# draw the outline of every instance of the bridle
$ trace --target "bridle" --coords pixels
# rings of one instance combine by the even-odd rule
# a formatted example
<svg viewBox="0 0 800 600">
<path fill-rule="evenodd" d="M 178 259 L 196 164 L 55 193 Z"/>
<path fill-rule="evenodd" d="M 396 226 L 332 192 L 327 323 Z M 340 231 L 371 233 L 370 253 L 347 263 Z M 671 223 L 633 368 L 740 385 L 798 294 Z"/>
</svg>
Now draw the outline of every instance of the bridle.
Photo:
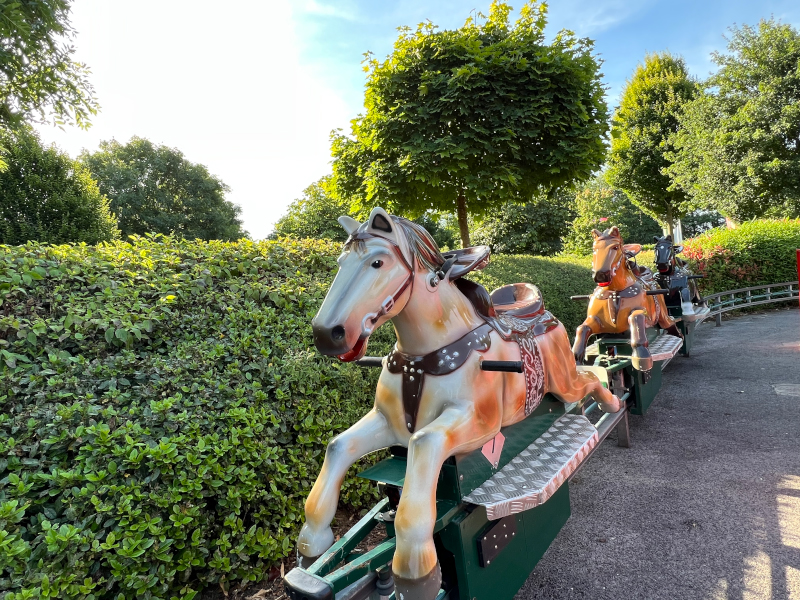
<svg viewBox="0 0 800 600">
<path fill-rule="evenodd" d="M 371 335 L 374 326 L 378 320 L 389 313 L 393 308 L 396 302 L 407 289 L 411 288 L 411 293 L 413 293 L 413 284 L 415 276 L 415 267 L 407 260 L 398 244 L 389 238 L 369 232 L 355 232 L 349 236 L 344 245 L 345 249 L 351 242 L 361 240 L 361 241 L 375 238 L 383 240 L 389 243 L 392 247 L 394 251 L 408 270 L 408 276 L 392 295 L 388 296 L 381 304 L 380 307 L 376 313 L 368 313 L 364 318 L 362 325 L 362 335 L 366 334 Z M 371 326 L 367 327 L 365 322 L 369 319 L 371 322 Z"/>
</svg>

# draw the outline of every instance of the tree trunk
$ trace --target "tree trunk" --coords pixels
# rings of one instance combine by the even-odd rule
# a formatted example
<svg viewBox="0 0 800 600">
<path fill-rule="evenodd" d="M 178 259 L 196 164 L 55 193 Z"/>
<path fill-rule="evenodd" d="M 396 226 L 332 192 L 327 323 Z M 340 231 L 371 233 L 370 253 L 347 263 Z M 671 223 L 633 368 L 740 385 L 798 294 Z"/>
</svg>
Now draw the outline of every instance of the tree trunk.
<svg viewBox="0 0 800 600">
<path fill-rule="evenodd" d="M 466 248 L 470 247 L 470 240 L 467 216 L 466 204 L 466 200 L 462 192 L 460 193 L 457 199 L 457 216 L 461 239 L 462 247 Z"/>
<path fill-rule="evenodd" d="M 670 237 L 674 240 L 674 230 L 673 213 L 673 209 L 671 204 L 667 204 L 667 211 L 666 220 L 667 232 Z"/>
</svg>

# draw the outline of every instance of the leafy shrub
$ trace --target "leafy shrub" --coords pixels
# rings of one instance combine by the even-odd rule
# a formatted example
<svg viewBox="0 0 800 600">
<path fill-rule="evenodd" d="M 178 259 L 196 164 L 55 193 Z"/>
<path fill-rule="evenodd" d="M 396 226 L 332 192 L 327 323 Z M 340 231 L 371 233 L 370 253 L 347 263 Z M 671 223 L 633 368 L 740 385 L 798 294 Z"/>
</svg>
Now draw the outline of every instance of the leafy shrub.
<svg viewBox="0 0 800 600">
<path fill-rule="evenodd" d="M 787 220 L 763 220 L 746 222 L 736 229 L 714 229 L 685 243 L 682 256 L 689 260 L 691 270 L 705 276 L 698 281 L 701 291 L 707 294 L 746 287 L 797 280 L 795 251 L 800 247 L 800 219 Z"/>
<path fill-rule="evenodd" d="M 498 255 L 492 257 L 488 266 L 483 271 L 468 275 L 470 279 L 482 284 L 490 292 L 497 287 L 507 284 L 519 282 L 533 283 L 538 286 L 542 294 L 546 308 L 562 321 L 571 337 L 586 317 L 586 302 L 569 300 L 571 295 L 579 295 L 591 293 L 595 287 L 591 273 L 591 257 L 574 256 L 538 257 L 523 255 Z"/>
<path fill-rule="evenodd" d="M 292 551 L 302 515 L 302 504 L 319 470 L 328 438 L 356 421 L 372 405 L 376 373 L 321 358 L 310 348 L 310 322 L 331 280 L 339 247 L 319 241 L 208 243 L 153 237 L 95 247 L 30 245 L 0 248 L 0 587 L 7 598 L 192 598 L 196 589 L 212 583 L 262 579 L 271 565 Z M 374 497 L 373 485 L 349 477 L 341 498 L 353 506 L 369 504 Z M 378 332 L 371 349 L 387 353 L 392 332 Z"/>
<path fill-rule="evenodd" d="M 576 217 L 574 192 L 561 191 L 551 196 L 543 195 L 532 198 L 531 202 L 524 204 L 507 203 L 484 216 L 472 236 L 472 243 L 489 245 L 493 252 L 515 254 L 554 255 L 562 249 L 562 239 L 569 229 L 571 221 Z"/>
<path fill-rule="evenodd" d="M 626 243 L 636 243 L 647 244 L 652 242 L 655 235 L 661 235 L 661 228 L 657 222 L 633 204 L 624 192 L 609 187 L 601 182 L 594 182 L 576 194 L 574 209 L 578 216 L 574 219 L 564 239 L 563 247 L 566 253 L 591 255 L 593 239 L 591 233 L 593 229 L 604 230 L 612 226 L 618 226 Z"/>
</svg>

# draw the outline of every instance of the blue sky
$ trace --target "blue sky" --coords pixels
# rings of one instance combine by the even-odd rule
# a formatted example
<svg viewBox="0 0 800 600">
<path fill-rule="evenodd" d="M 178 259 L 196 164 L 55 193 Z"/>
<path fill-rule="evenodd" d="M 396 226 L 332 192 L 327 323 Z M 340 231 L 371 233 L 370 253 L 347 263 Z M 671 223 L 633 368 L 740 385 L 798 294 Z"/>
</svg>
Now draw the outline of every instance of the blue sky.
<svg viewBox="0 0 800 600">
<path fill-rule="evenodd" d="M 397 1 L 339 0 L 230 0 L 223 5 L 213 0 L 74 0 L 73 23 L 79 33 L 75 41 L 77 59 L 88 64 L 102 109 L 90 131 L 39 126 L 44 141 L 55 143 L 75 157 L 83 148 L 95 150 L 100 140 L 115 138 L 123 143 L 135 134 L 180 149 L 189 160 L 204 164 L 232 188 L 229 199 L 242 206 L 246 229 L 257 239 L 265 237 L 292 200 L 299 197 L 305 187 L 330 171 L 328 136 L 333 128 L 345 128 L 362 109 L 364 76 L 361 66 L 362 54 L 369 50 L 381 59 L 391 51 L 399 25 L 414 26 L 427 18 L 443 28 L 460 27 L 472 11 L 488 12 L 488 0 Z M 548 37 L 565 28 L 595 40 L 612 109 L 626 80 L 647 52 L 667 50 L 683 56 L 694 76 L 705 77 L 713 68 L 710 52 L 725 49 L 724 34 L 732 24 L 754 24 L 771 15 L 800 28 L 800 1 L 685 0 L 555 0 L 550 3 Z"/>
</svg>

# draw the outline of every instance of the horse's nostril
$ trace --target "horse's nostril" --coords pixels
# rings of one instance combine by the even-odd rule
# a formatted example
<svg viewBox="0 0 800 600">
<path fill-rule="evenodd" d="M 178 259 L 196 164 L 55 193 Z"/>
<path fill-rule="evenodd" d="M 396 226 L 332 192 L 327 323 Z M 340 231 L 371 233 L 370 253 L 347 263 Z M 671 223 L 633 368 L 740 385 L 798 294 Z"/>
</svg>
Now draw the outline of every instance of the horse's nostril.
<svg viewBox="0 0 800 600">
<path fill-rule="evenodd" d="M 333 328 L 331 332 L 331 336 L 334 341 L 338 341 L 342 340 L 345 336 L 345 328 L 340 325 L 338 325 Z"/>
</svg>

